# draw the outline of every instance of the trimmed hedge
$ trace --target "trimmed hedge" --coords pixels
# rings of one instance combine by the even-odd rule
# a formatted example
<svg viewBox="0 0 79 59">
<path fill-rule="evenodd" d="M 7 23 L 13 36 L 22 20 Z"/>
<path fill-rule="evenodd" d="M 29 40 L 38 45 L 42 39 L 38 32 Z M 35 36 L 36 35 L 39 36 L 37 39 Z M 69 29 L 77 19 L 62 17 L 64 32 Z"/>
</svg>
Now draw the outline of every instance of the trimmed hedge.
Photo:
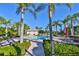
<svg viewBox="0 0 79 59">
<path fill-rule="evenodd" d="M 66 44 L 63 44 L 55 43 L 55 55 L 60 56 L 79 56 L 79 45 Z M 51 51 L 51 47 L 50 40 L 44 40 L 43 42 L 44 52 L 46 56 L 51 56 L 52 55 Z"/>
<path fill-rule="evenodd" d="M 18 42 L 17 42 L 14 44 L 8 46 L 0 47 L 0 55 L 5 56 L 21 56 L 25 54 L 25 49 L 29 47 L 30 46 L 30 42 L 25 41 L 21 44 Z"/>
</svg>

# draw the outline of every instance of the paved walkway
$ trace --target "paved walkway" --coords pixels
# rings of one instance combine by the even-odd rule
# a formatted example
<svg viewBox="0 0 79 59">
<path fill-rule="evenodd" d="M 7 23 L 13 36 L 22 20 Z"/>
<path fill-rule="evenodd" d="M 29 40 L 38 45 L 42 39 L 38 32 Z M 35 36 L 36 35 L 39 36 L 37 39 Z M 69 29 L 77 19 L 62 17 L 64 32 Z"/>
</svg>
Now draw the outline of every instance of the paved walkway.
<svg viewBox="0 0 79 59">
<path fill-rule="evenodd" d="M 31 45 L 27 51 L 25 55 L 26 56 L 44 56 L 44 52 L 42 42 L 35 41 L 31 41 Z"/>
</svg>

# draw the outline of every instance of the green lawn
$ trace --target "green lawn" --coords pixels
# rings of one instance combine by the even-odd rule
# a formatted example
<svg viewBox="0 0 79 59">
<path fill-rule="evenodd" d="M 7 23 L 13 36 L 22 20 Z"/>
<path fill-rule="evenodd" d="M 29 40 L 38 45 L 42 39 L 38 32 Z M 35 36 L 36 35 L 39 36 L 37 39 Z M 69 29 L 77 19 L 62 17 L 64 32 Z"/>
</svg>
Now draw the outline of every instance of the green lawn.
<svg viewBox="0 0 79 59">
<path fill-rule="evenodd" d="M 79 56 L 79 45 L 66 44 L 63 44 L 55 43 L 55 55 L 59 56 L 57 55 L 62 56 L 76 56 L 74 55 Z M 49 40 L 45 40 L 43 44 L 44 48 L 45 55 L 47 56 L 51 56 L 52 55 L 51 50 L 51 45 Z"/>
<path fill-rule="evenodd" d="M 21 44 L 18 42 L 17 42 L 14 44 L 8 46 L 0 47 L 0 55 L 4 56 L 3 55 L 7 56 L 11 56 L 9 55 L 14 56 L 20 56 L 25 54 L 25 50 L 27 47 L 27 50 L 30 45 L 30 42 L 25 41 Z"/>
</svg>

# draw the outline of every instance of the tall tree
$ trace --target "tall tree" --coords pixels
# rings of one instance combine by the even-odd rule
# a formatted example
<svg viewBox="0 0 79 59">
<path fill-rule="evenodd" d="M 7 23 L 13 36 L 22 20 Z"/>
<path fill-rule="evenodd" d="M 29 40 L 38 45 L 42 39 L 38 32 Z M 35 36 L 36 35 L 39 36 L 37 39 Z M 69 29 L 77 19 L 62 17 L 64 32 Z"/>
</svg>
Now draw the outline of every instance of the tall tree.
<svg viewBox="0 0 79 59">
<path fill-rule="evenodd" d="M 66 26 L 68 21 L 66 17 L 65 19 L 61 21 L 64 25 L 64 32 L 66 28 Z"/>
<path fill-rule="evenodd" d="M 7 20 L 4 24 L 6 28 L 5 31 L 6 32 L 5 36 L 7 37 L 8 31 L 8 27 L 10 23 L 9 19 L 8 22 Z"/>
<path fill-rule="evenodd" d="M 71 34 L 73 37 L 74 33 L 74 29 L 73 22 L 78 21 L 77 17 L 79 17 L 79 13 L 77 13 L 79 12 L 75 13 L 72 15 L 68 15 L 67 18 L 68 22 L 70 19 L 71 23 Z"/>
<path fill-rule="evenodd" d="M 21 29 L 20 38 L 20 43 L 24 42 L 23 41 L 23 36 L 24 30 L 23 32 L 24 28 L 24 17 L 25 11 L 29 11 L 34 17 L 35 19 L 36 17 L 36 11 L 39 11 L 39 9 L 42 10 L 44 8 L 39 8 L 43 6 L 41 5 L 40 5 L 36 8 L 35 4 L 25 3 L 19 3 L 21 4 L 17 4 L 20 6 L 16 9 L 18 10 L 16 11 L 18 15 L 21 11 L 21 21 L 20 19 L 21 25 L 20 24 Z M 31 5 L 32 8 L 30 8 Z"/>
<path fill-rule="evenodd" d="M 59 22 L 57 21 L 55 21 L 51 24 L 56 27 L 56 33 L 57 31 L 57 27 L 60 26 Z"/>
<path fill-rule="evenodd" d="M 61 20 L 59 22 L 60 32 L 64 31 L 63 30 L 62 28 L 64 28 L 62 26 L 63 24 Z"/>
<path fill-rule="evenodd" d="M 20 35 L 20 22 L 17 22 L 13 24 L 13 28 L 17 30 L 17 33 L 19 37 Z"/>
<path fill-rule="evenodd" d="M 54 45 L 54 40 L 52 40 L 52 22 L 51 24 L 52 20 L 52 16 L 54 13 L 56 8 L 56 4 L 52 3 L 48 4 L 48 11 L 49 21 L 49 25 L 50 37 L 51 42 L 52 46 L 52 53 L 53 55 L 55 53 L 54 48 L 55 50 Z M 71 9 L 71 4 L 66 4 L 70 9 Z"/>
<path fill-rule="evenodd" d="M 10 20 L 6 20 L 5 18 L 0 16 L 0 24 L 6 25 L 5 26 L 5 33 L 6 31 L 5 35 L 7 38 L 8 28 L 9 23 L 10 25 Z"/>
</svg>

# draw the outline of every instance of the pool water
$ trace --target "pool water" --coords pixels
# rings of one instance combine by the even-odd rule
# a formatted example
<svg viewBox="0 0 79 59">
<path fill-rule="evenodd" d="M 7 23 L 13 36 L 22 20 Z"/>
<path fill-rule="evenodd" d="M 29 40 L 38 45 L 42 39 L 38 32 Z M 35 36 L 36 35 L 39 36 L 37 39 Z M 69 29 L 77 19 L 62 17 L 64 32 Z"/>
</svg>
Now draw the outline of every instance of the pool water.
<svg viewBox="0 0 79 59">
<path fill-rule="evenodd" d="M 47 36 L 32 36 L 31 38 L 35 40 L 46 40 L 50 38 Z"/>
</svg>

